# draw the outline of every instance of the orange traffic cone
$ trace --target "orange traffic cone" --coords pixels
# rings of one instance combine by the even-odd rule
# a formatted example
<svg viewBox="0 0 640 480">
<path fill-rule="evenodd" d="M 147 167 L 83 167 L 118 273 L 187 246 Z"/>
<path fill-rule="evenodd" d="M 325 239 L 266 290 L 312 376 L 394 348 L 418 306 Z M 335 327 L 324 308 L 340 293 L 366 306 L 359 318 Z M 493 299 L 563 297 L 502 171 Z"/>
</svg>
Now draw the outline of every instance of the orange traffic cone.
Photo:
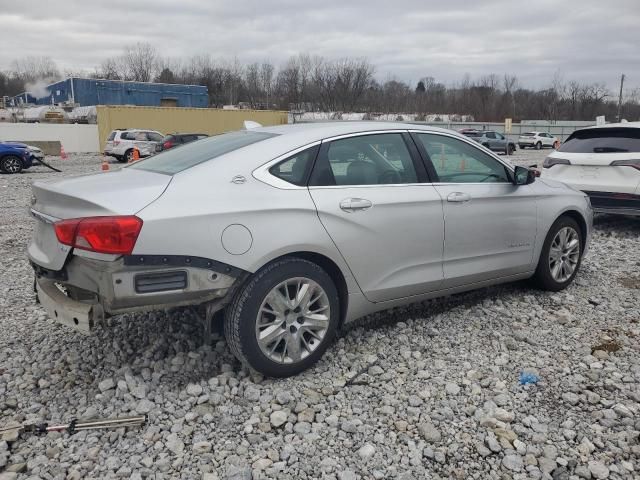
<svg viewBox="0 0 640 480">
<path fill-rule="evenodd" d="M 103 158 L 101 166 L 101 170 L 104 171 L 109 171 L 110 169 L 110 165 L 106 157 L 103 156 Z"/>
<path fill-rule="evenodd" d="M 60 154 L 60 158 L 64 160 L 68 158 L 68 156 L 65 151 L 61 143 Z"/>
<path fill-rule="evenodd" d="M 139 152 L 137 148 L 134 148 L 133 151 L 133 153 L 131 161 L 128 163 L 132 163 L 138 160 L 139 160 L 140 156 L 139 157 Z"/>
</svg>

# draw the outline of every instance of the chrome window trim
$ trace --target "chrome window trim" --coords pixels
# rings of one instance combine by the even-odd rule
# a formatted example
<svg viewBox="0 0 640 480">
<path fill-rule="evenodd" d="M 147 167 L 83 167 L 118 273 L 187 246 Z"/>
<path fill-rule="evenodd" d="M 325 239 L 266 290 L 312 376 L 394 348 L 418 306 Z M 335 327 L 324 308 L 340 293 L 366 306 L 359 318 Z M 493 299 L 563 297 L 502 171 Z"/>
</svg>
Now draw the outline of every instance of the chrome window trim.
<svg viewBox="0 0 640 480">
<path fill-rule="evenodd" d="M 290 190 L 299 190 L 306 189 L 308 186 L 299 186 L 288 182 L 275 176 L 269 172 L 269 169 L 278 163 L 300 152 L 321 144 L 321 140 L 313 142 L 289 151 L 271 160 L 252 171 L 252 175 L 256 180 L 279 189 Z"/>
</svg>

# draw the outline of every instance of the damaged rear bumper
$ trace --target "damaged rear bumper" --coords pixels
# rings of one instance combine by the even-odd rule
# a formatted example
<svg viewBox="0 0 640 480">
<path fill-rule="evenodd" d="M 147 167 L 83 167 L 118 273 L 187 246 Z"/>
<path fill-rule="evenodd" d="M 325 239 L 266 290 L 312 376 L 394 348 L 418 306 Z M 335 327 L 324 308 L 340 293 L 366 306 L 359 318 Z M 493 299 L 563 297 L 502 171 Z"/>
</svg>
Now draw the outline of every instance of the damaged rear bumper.
<svg viewBox="0 0 640 480">
<path fill-rule="evenodd" d="M 231 266 L 200 257 L 178 256 L 126 256 L 113 261 L 106 261 L 72 255 L 61 271 L 51 271 L 32 263 L 36 277 L 36 289 L 40 301 L 50 317 L 54 320 L 85 333 L 89 332 L 107 316 L 130 312 L 137 312 L 210 303 L 224 307 L 229 301 L 235 287 L 248 273 Z"/>
</svg>

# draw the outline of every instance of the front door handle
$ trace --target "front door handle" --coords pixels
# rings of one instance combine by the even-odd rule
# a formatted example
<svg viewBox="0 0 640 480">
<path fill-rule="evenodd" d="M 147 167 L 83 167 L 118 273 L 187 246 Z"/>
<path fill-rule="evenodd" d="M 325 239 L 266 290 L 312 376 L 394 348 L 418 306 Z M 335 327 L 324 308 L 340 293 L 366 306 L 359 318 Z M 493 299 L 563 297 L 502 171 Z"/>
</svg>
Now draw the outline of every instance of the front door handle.
<svg viewBox="0 0 640 480">
<path fill-rule="evenodd" d="M 447 197 L 447 201 L 450 202 L 461 203 L 466 202 L 471 200 L 471 196 L 465 193 L 461 192 L 451 192 Z"/>
<path fill-rule="evenodd" d="M 340 203 L 340 207 L 343 211 L 351 213 L 360 210 L 366 210 L 372 207 L 372 202 L 366 199 L 358 198 L 349 198 L 341 201 Z"/>
</svg>

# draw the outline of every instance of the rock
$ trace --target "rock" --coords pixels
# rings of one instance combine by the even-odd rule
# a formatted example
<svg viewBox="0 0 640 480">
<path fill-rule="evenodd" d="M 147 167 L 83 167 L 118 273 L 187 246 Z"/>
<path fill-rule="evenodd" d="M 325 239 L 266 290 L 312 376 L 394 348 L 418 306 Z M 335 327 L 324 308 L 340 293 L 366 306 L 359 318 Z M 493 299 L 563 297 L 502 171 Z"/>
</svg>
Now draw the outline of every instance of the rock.
<svg viewBox="0 0 640 480">
<path fill-rule="evenodd" d="M 450 395 L 454 395 L 454 396 L 459 394 L 461 389 L 460 388 L 457 384 L 453 383 L 447 383 L 445 387 L 446 392 Z"/>
<path fill-rule="evenodd" d="M 227 467 L 225 480 L 252 480 L 252 472 L 250 467 L 246 465 L 237 465 L 231 464 Z"/>
<path fill-rule="evenodd" d="M 489 449 L 492 452 L 496 453 L 501 452 L 502 448 L 500 444 L 497 440 L 495 436 L 491 435 L 487 435 L 485 438 L 485 444 Z"/>
<path fill-rule="evenodd" d="M 155 408 L 155 403 L 147 399 L 143 399 L 139 401 L 138 401 L 135 408 L 136 412 L 140 414 L 144 414 L 148 413 Z"/>
<path fill-rule="evenodd" d="M 341 423 L 341 430 L 348 433 L 353 433 L 357 432 L 358 427 L 363 423 L 357 419 L 353 419 L 355 420 L 346 420 Z"/>
<path fill-rule="evenodd" d="M 578 395 L 574 393 L 570 392 L 567 392 L 562 395 L 563 400 L 571 405 L 576 405 L 579 403 L 580 399 Z"/>
<path fill-rule="evenodd" d="M 211 442 L 205 441 L 200 441 L 193 444 L 193 449 L 194 453 L 199 454 L 207 453 L 211 451 L 212 450 L 212 446 Z"/>
<path fill-rule="evenodd" d="M 513 421 L 515 418 L 515 414 L 506 410 L 502 408 L 496 408 L 494 415 L 495 418 L 500 421 L 509 423 Z"/>
<path fill-rule="evenodd" d="M 99 388 L 100 392 L 105 392 L 109 390 L 114 389 L 116 385 L 113 378 L 109 378 L 102 380 L 98 385 L 98 390 Z"/>
<path fill-rule="evenodd" d="M 166 437 L 165 443 L 166 447 L 172 452 L 177 455 L 181 455 L 184 450 L 184 443 L 180 439 L 176 433 L 172 433 Z"/>
<path fill-rule="evenodd" d="M 351 470 L 343 470 L 345 471 L 338 472 L 338 480 L 357 480 L 356 473 Z"/>
<path fill-rule="evenodd" d="M 509 470 L 514 472 L 518 472 L 522 470 L 523 466 L 523 462 L 522 458 L 518 455 L 505 455 L 502 461 L 502 465 Z"/>
<path fill-rule="evenodd" d="M 260 398 L 260 391 L 259 389 L 255 387 L 250 386 L 245 389 L 244 394 L 244 398 L 252 402 L 257 402 Z"/>
<path fill-rule="evenodd" d="M 588 461 L 588 467 L 590 472 L 593 478 L 598 479 L 605 479 L 609 477 L 609 469 L 602 463 L 598 461 Z"/>
<path fill-rule="evenodd" d="M 580 478 L 589 479 L 593 478 L 590 471 L 588 467 L 584 465 L 580 465 L 575 468 L 574 473 Z"/>
<path fill-rule="evenodd" d="M 265 470 L 273 464 L 272 460 L 268 458 L 262 458 L 264 459 L 259 459 L 255 461 L 252 465 L 252 468 L 260 471 Z"/>
<path fill-rule="evenodd" d="M 376 450 L 374 446 L 370 444 L 365 444 L 358 450 L 358 454 L 361 458 L 366 460 L 370 458 L 375 454 Z"/>
<path fill-rule="evenodd" d="M 201 385 L 192 383 L 187 385 L 186 391 L 188 395 L 197 397 L 201 395 L 203 390 Z"/>
<path fill-rule="evenodd" d="M 277 411 L 272 412 L 270 416 L 270 422 L 273 427 L 277 428 L 281 426 L 287 422 L 287 413 L 281 410 L 277 410 Z"/>
<path fill-rule="evenodd" d="M 423 423 L 418 426 L 418 430 L 422 436 L 427 442 L 431 443 L 435 443 L 441 441 L 441 434 L 439 430 L 431 423 Z"/>
</svg>

